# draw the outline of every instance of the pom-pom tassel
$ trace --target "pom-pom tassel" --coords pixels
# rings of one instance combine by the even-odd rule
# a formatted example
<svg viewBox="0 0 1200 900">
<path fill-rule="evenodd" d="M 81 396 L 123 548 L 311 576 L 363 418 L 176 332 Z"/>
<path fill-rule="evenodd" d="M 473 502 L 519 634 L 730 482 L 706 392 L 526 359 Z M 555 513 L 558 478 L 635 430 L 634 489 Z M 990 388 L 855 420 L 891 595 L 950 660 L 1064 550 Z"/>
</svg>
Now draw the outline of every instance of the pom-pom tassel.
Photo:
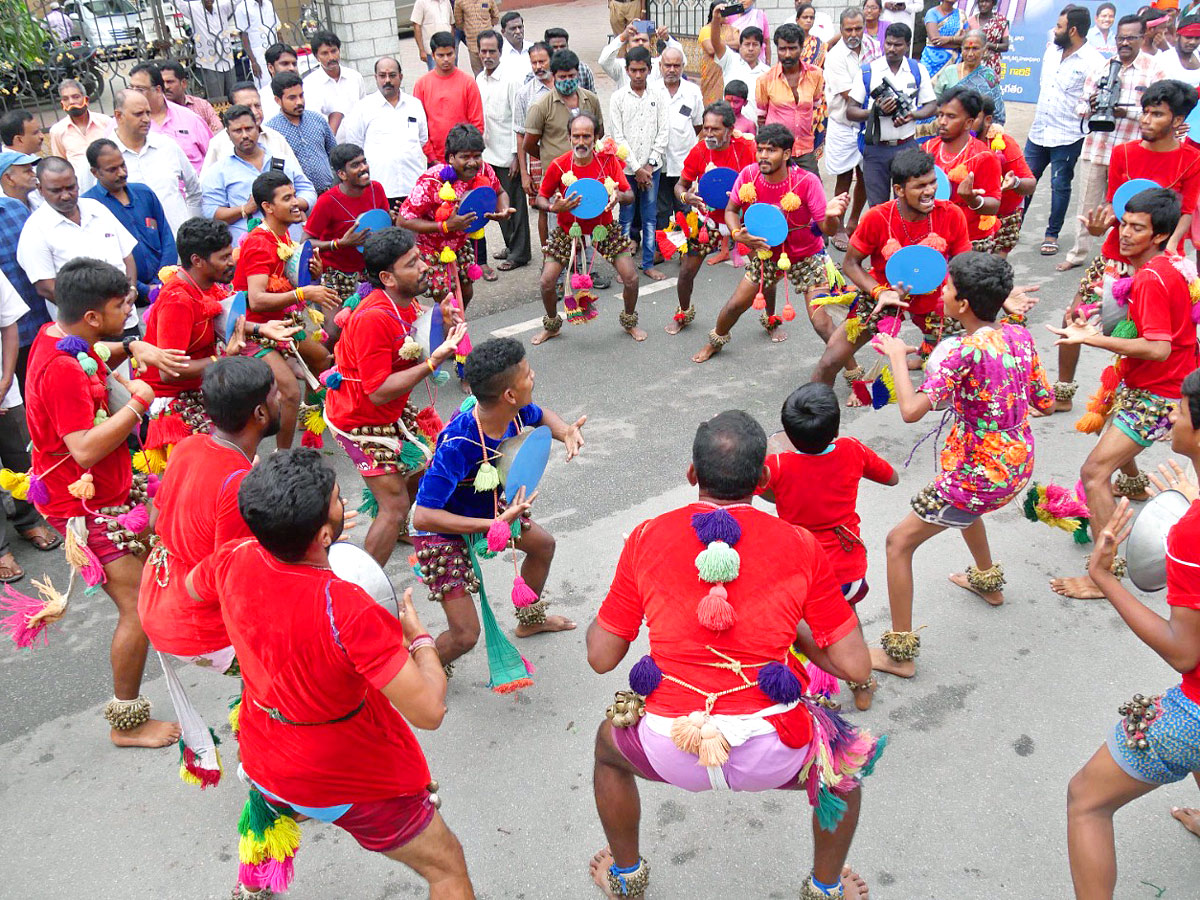
<svg viewBox="0 0 1200 900">
<path fill-rule="evenodd" d="M 698 554 L 695 561 L 701 579 L 709 583 L 728 582 L 737 578 L 740 570 L 740 558 L 735 550 L 723 541 L 714 541 Z"/>
<path fill-rule="evenodd" d="M 29 480 L 26 496 L 27 501 L 37 506 L 41 506 L 47 504 L 50 500 L 50 493 L 44 482 L 35 475 L 31 474 Z"/>
<path fill-rule="evenodd" d="M 534 604 L 538 601 L 538 595 L 527 584 L 521 575 L 517 575 L 514 579 L 511 597 L 514 606 L 518 608 L 524 608 Z"/>
<path fill-rule="evenodd" d="M 322 435 L 313 432 L 306 429 L 302 432 L 301 442 L 301 446 L 317 449 L 324 447 L 324 440 Z"/>
<path fill-rule="evenodd" d="M 701 740 L 701 729 L 705 723 L 706 717 L 704 713 L 697 711 L 685 716 L 677 717 L 672 723 L 669 736 L 677 748 L 686 753 L 697 755 L 699 751 Z"/>
<path fill-rule="evenodd" d="M 840 684 L 837 678 L 826 672 L 810 660 L 805 667 L 809 680 L 808 693 L 812 696 L 818 696 L 829 698 L 837 695 L 840 691 Z M 759 677 L 761 683 L 762 672 Z"/>
<path fill-rule="evenodd" d="M 766 307 L 766 303 L 764 294 L 760 289 L 755 295 L 752 304 L 752 308 L 756 310 L 764 310 Z"/>
<path fill-rule="evenodd" d="M 0 600 L 0 608 L 12 613 L 0 620 L 0 628 L 14 643 L 20 649 L 31 649 L 40 637 L 43 645 L 49 645 L 45 632 L 48 624 L 43 617 L 35 619 L 46 611 L 47 605 L 44 600 L 34 598 L 17 591 L 9 585 L 5 585 Z"/>
<path fill-rule="evenodd" d="M 706 545 L 719 541 L 732 546 L 736 545 L 741 536 L 741 529 L 736 519 L 729 511 L 720 507 L 711 511 L 694 513 L 691 519 L 691 526 L 700 541 Z"/>
<path fill-rule="evenodd" d="M 234 737 L 236 738 L 240 729 L 240 713 L 242 702 L 242 698 L 239 694 L 229 705 L 228 722 Z"/>
<path fill-rule="evenodd" d="M 720 767 L 727 763 L 730 757 L 730 744 L 715 723 L 708 721 L 700 728 L 700 740 L 697 752 L 700 765 Z"/>
<path fill-rule="evenodd" d="M 161 482 L 160 478 L 155 473 L 147 473 L 145 486 L 146 494 L 149 499 L 154 499 L 159 489 Z"/>
<path fill-rule="evenodd" d="M 377 517 L 379 512 L 379 507 L 377 499 L 369 487 L 364 486 L 360 500 L 360 504 L 357 509 L 359 514 L 373 518 Z"/>
<path fill-rule="evenodd" d="M 492 521 L 487 533 L 487 544 L 490 552 L 497 553 L 505 548 L 511 538 L 511 529 L 509 523 L 499 517 Z"/>
<path fill-rule="evenodd" d="M 500 484 L 500 480 L 499 473 L 495 466 L 490 463 L 485 461 L 480 466 L 473 482 L 473 489 L 477 492 L 485 492 L 495 490 Z"/>
<path fill-rule="evenodd" d="M 30 477 L 28 473 L 22 472 L 17 472 L 7 469 L 0 469 L 0 490 L 8 491 L 16 500 L 26 500 L 30 484 Z"/>
<path fill-rule="evenodd" d="M 416 422 L 419 429 L 422 433 L 431 439 L 436 439 L 444 427 L 444 423 L 437 411 L 433 406 L 428 406 L 421 410 L 416 417 Z"/>
<path fill-rule="evenodd" d="M 663 673 L 651 656 L 645 654 L 631 669 L 629 675 L 629 685 L 631 690 L 644 697 L 648 696 L 659 687 L 663 679 Z"/>
<path fill-rule="evenodd" d="M 215 768 L 207 767 L 203 764 L 200 756 L 187 746 L 182 738 L 178 742 L 180 754 L 180 777 L 183 782 L 190 785 L 198 786 L 202 789 L 219 784 L 223 773 L 223 769 L 219 752 L 215 746 L 220 742 L 210 728 L 210 734 L 214 743 L 211 762 L 215 763 Z"/>
<path fill-rule="evenodd" d="M 134 535 L 141 534 L 149 526 L 149 515 L 144 505 L 138 503 L 127 512 L 117 516 L 117 522 Z"/>
<path fill-rule="evenodd" d="M 785 663 L 774 661 L 762 667 L 759 671 L 757 682 L 759 689 L 768 697 L 777 704 L 792 704 L 799 700 L 803 691 L 802 684 L 796 675 Z"/>
<path fill-rule="evenodd" d="M 95 488 L 93 480 L 93 476 L 85 471 L 77 481 L 71 483 L 68 487 L 68 492 L 77 499 L 86 501 L 94 498 L 95 494 Z"/>
<path fill-rule="evenodd" d="M 736 611 L 728 599 L 727 589 L 721 584 L 714 584 L 709 591 L 700 601 L 697 608 L 697 618 L 701 625 L 709 630 L 717 632 L 726 631 L 736 623 Z"/>
</svg>

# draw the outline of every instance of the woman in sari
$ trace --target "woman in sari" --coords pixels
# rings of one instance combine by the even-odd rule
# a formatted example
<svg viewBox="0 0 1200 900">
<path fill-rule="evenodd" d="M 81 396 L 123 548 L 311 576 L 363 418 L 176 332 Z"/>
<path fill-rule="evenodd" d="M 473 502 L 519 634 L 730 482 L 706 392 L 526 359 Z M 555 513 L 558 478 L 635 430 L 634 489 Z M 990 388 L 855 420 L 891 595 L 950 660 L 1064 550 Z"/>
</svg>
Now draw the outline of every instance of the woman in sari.
<svg viewBox="0 0 1200 900">
<path fill-rule="evenodd" d="M 997 0 L 978 0 L 978 14 L 969 20 L 969 28 L 981 32 L 985 42 L 983 65 L 993 71 L 998 79 L 1002 80 L 1004 71 L 1001 54 L 1010 50 L 1010 22 L 996 12 Z"/>
<path fill-rule="evenodd" d="M 755 6 L 754 0 L 749 0 L 744 3 L 745 10 L 742 14 L 733 16 L 727 20 L 734 28 L 738 34 L 746 28 L 753 26 L 762 30 L 764 37 L 759 59 L 767 65 L 771 65 L 771 43 L 769 22 L 766 13 Z"/>
<path fill-rule="evenodd" d="M 927 36 L 927 42 L 920 59 L 932 77 L 948 64 L 957 60 L 957 50 L 961 43 L 962 18 L 953 0 L 940 0 L 939 4 L 926 12 L 924 19 Z"/>
<path fill-rule="evenodd" d="M 998 77 L 994 71 L 983 62 L 987 42 L 980 31 L 969 31 L 962 37 L 961 52 L 961 61 L 945 65 L 933 79 L 934 92 L 939 96 L 949 88 L 960 85 L 992 98 L 995 107 L 994 122 L 1003 125 L 1006 120 L 1004 103 Z"/>
<path fill-rule="evenodd" d="M 715 61 L 714 48 L 711 37 L 712 29 L 711 21 L 714 11 L 725 5 L 726 0 L 712 0 L 709 9 L 709 22 L 702 27 L 698 36 L 698 41 L 702 54 L 700 69 L 700 86 L 705 106 L 722 99 L 723 95 L 724 82 L 722 70 Z M 728 52 L 737 52 L 738 41 L 740 32 L 726 20 L 721 27 L 721 38 Z"/>
<path fill-rule="evenodd" d="M 814 5 L 809 2 L 801 2 L 796 5 L 796 23 L 805 36 L 800 56 L 801 62 L 817 68 L 823 68 L 826 54 L 826 48 L 824 42 L 818 37 L 812 33 L 816 15 Z"/>
</svg>

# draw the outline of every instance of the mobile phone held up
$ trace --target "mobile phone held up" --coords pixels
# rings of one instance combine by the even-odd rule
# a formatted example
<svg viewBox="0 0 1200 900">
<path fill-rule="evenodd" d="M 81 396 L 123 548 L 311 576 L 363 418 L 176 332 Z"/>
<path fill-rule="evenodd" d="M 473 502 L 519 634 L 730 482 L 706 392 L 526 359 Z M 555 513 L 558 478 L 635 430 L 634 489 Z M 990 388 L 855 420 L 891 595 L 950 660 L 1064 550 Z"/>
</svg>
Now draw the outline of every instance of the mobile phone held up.
<svg viewBox="0 0 1200 900">
<path fill-rule="evenodd" d="M 656 33 L 655 22 L 645 19 L 633 20 L 631 24 L 636 33 L 652 35 Z"/>
<path fill-rule="evenodd" d="M 734 3 L 724 5 L 722 9 L 722 15 L 725 17 L 740 15 L 745 12 L 745 7 L 743 3 Z"/>
</svg>

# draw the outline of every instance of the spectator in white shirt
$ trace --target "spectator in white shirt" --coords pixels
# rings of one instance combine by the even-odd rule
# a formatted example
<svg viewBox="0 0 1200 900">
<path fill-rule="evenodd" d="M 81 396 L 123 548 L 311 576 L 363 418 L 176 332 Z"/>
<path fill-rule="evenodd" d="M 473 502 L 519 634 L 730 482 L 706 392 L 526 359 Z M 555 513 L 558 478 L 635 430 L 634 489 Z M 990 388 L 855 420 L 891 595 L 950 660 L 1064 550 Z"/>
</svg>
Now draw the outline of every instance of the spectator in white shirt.
<svg viewBox="0 0 1200 900">
<path fill-rule="evenodd" d="M 451 0 L 416 0 L 411 13 L 411 23 L 413 27 L 414 39 L 420 58 L 427 65 L 427 70 L 431 70 L 434 64 L 432 55 L 429 50 L 429 38 L 434 34 L 440 32 L 454 33 L 454 12 Z M 457 43 L 455 48 L 457 64 Z"/>
<path fill-rule="evenodd" d="M 670 46 L 664 49 L 658 61 L 662 77 L 662 88 L 667 95 L 669 136 L 663 169 L 659 182 L 657 217 L 657 228 L 665 228 L 674 211 L 682 209 L 675 194 L 675 187 L 682 172 L 684 160 L 696 142 L 703 120 L 704 105 L 701 89 L 696 83 L 683 80 L 682 75 L 686 60 L 682 49 Z"/>
<path fill-rule="evenodd" d="M 304 90 L 308 108 L 327 117 L 331 129 L 336 135 L 345 115 L 366 93 L 363 77 L 356 71 L 340 64 L 340 39 L 332 32 L 320 31 L 313 36 L 310 44 L 312 52 L 321 67 L 304 75 Z"/>
<path fill-rule="evenodd" d="M 726 45 L 721 35 L 724 22 L 722 10 L 718 7 L 713 9 L 711 36 L 715 62 L 721 71 L 724 85 L 738 79 L 746 84 L 749 98 L 748 111 L 744 113 L 750 119 L 756 118 L 757 112 L 753 105 L 758 77 L 769 71 L 769 67 L 761 58 L 764 36 L 762 30 L 756 26 L 749 26 L 740 32 L 737 47 L 733 48 Z"/>
<path fill-rule="evenodd" d="M 517 87 L 523 80 L 519 66 L 506 67 L 502 62 L 503 37 L 492 29 L 479 33 L 477 49 L 483 68 L 476 78 L 482 101 L 484 120 L 484 161 L 492 166 L 504 190 L 513 201 L 514 214 L 499 222 L 507 251 L 496 268 L 507 271 L 526 266 L 531 260 L 528 204 L 522 201 L 522 184 L 516 156 L 517 142 L 514 125 L 515 98 Z"/>
<path fill-rule="evenodd" d="M 531 70 L 528 57 L 530 44 L 525 41 L 523 17 L 519 13 L 510 11 L 501 17 L 500 24 L 503 37 L 501 52 L 501 65 L 510 68 L 515 77 L 524 78 Z"/>
<path fill-rule="evenodd" d="M 161 203 L 172 233 L 187 219 L 200 214 L 202 192 L 197 174 L 180 147 L 168 137 L 150 132 L 151 123 L 149 102 L 141 93 L 131 90 L 117 92 L 114 110 L 116 126 L 112 137 L 126 164 L 129 181 L 146 185 L 155 193 Z"/>
<path fill-rule="evenodd" d="M 191 27 L 195 56 L 195 66 L 204 86 L 206 98 L 213 102 L 228 96 L 236 80 L 231 44 L 229 38 L 233 8 L 231 0 L 176 0 L 176 7 L 188 20 Z"/>
<path fill-rule="evenodd" d="M 287 44 L 277 43 L 267 48 L 264 55 L 267 67 L 265 86 L 259 86 L 260 99 L 264 122 L 279 114 L 280 109 L 274 98 L 270 88 L 270 80 L 279 72 L 290 71 L 299 73 L 298 56 L 296 51 Z"/>
<path fill-rule="evenodd" d="M 680 43 L 670 36 L 666 26 L 660 27 L 654 35 L 640 30 L 632 22 L 622 33 L 614 38 L 600 53 L 598 63 L 603 71 L 611 77 L 618 88 L 626 85 L 628 80 L 626 72 L 619 57 L 619 51 L 627 44 L 629 49 L 640 46 L 650 51 L 653 57 L 653 44 L 657 41 L 665 41 L 664 53 L 667 48 L 675 48 L 683 57 L 683 64 L 686 65 L 686 56 Z M 661 83 L 663 79 L 658 58 L 653 58 L 648 83 L 653 84 Z"/>
<path fill-rule="evenodd" d="M 1200 18 L 1189 16 L 1179 20 L 1174 38 L 1174 48 L 1154 56 L 1154 80 L 1162 80 L 1173 79 L 1182 81 L 1194 87 L 1200 87 L 1200 58 L 1197 54 L 1197 50 L 1200 46 Z"/>
<path fill-rule="evenodd" d="M 132 255 L 137 241 L 100 201 L 80 197 L 77 177 L 70 163 L 60 157 L 47 157 L 38 164 L 37 174 L 44 203 L 30 215 L 18 242 L 17 259 L 38 294 L 45 299 L 51 319 L 56 319 L 55 282 L 58 271 L 70 260 L 84 256 L 109 263 L 126 273 L 132 296 L 136 296 L 136 264 Z M 127 333 L 136 329 L 139 320 L 133 304 L 124 325 Z"/>
<path fill-rule="evenodd" d="M 617 145 L 626 148 L 625 171 L 634 195 L 633 203 L 620 205 L 620 224 L 626 236 L 631 237 L 635 210 L 641 217 L 641 269 L 652 280 L 662 280 L 666 276 L 654 267 L 656 246 L 657 198 L 660 178 L 670 135 L 667 98 L 662 89 L 648 86 L 651 56 L 644 47 L 628 49 L 625 60 L 627 84 L 614 92 L 610 102 L 610 113 L 607 121 Z"/>
<path fill-rule="evenodd" d="M 264 124 L 265 109 L 264 102 L 257 87 L 252 82 L 240 82 L 234 86 L 231 96 L 232 105 L 242 105 L 250 108 L 254 118 L 260 129 L 259 141 L 274 157 L 283 159 L 287 165 L 299 168 L 299 163 L 284 136 L 274 129 Z M 201 178 L 213 167 L 234 153 L 234 148 L 227 129 L 223 127 L 211 140 L 200 173 Z M 288 71 L 281 67 L 278 71 Z"/>
<path fill-rule="evenodd" d="M 428 126 L 425 111 L 421 103 L 401 89 L 403 77 L 399 62 L 394 57 L 383 57 L 375 62 L 374 74 L 378 90 L 359 100 L 342 122 L 342 141 L 362 147 L 372 175 L 383 187 L 392 211 L 398 211 L 419 177 L 429 167 L 423 148 L 428 139 Z"/>
<path fill-rule="evenodd" d="M 253 78 L 260 89 L 269 83 L 271 76 L 268 72 L 265 56 L 266 49 L 276 43 L 280 22 L 271 0 L 238 0 L 232 11 L 233 24 L 239 33 L 245 55 L 250 62 Z"/>
<path fill-rule="evenodd" d="M 531 77 L 516 89 L 514 100 L 514 130 L 517 142 L 517 159 L 523 192 L 529 203 L 534 203 L 538 188 L 531 173 L 530 159 L 525 152 L 524 142 L 526 118 L 530 107 L 543 95 L 553 90 L 553 77 L 549 67 L 552 53 L 548 43 L 540 42 L 531 45 L 529 56 L 532 72 Z M 537 209 L 539 246 L 545 246 L 548 232 L 546 211 Z M 509 192 L 510 197 L 515 201 L 519 199 L 519 195 Z"/>
<path fill-rule="evenodd" d="M 840 39 L 827 53 L 824 66 L 826 99 L 828 114 L 825 148 L 826 172 L 836 177 L 834 196 L 848 192 L 854 182 L 854 190 L 848 230 L 844 222 L 832 240 L 835 247 L 844 252 L 848 245 L 848 231 L 853 232 L 866 201 L 866 190 L 862 167 L 862 154 L 858 144 L 862 125 L 847 118 L 847 104 L 851 90 L 863 81 L 862 70 L 866 49 L 864 33 L 865 20 L 861 9 L 851 7 L 842 11 L 840 18 Z"/>
</svg>

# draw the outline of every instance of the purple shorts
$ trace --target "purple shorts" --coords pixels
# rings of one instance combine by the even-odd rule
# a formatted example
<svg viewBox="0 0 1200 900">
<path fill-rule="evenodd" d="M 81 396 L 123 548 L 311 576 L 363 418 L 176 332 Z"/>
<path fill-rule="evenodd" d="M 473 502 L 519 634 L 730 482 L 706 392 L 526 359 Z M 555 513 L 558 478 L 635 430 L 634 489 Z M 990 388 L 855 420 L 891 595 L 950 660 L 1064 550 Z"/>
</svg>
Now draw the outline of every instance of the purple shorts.
<svg viewBox="0 0 1200 900">
<path fill-rule="evenodd" d="M 625 758 L 645 779 L 667 783 L 691 792 L 700 792 L 727 787 L 732 791 L 753 792 L 780 789 L 801 789 L 799 774 L 807 754 L 807 747 L 796 749 L 784 745 L 776 733 L 752 737 L 740 746 L 731 748 L 729 761 L 719 769 L 726 785 L 719 785 L 719 778 L 706 767 L 699 765 L 698 758 L 677 748 L 671 739 L 652 730 L 643 717 L 634 727 L 611 729 L 615 745 Z"/>
</svg>

